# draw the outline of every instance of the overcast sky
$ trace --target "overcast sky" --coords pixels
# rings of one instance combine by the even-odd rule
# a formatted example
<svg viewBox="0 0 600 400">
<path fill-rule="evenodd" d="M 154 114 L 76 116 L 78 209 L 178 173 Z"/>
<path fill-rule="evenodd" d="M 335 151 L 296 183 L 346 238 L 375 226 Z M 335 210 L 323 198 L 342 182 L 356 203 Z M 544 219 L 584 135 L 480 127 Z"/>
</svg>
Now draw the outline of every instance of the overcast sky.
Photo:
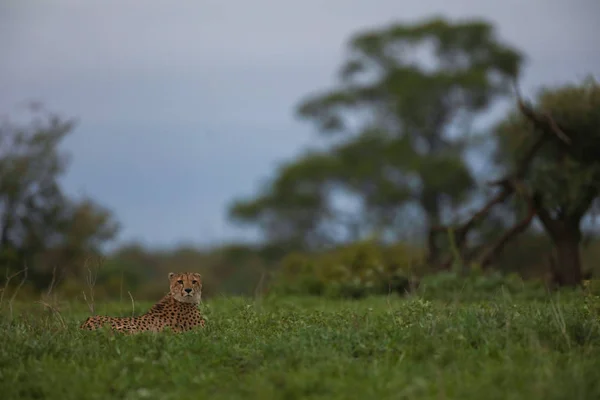
<svg viewBox="0 0 600 400">
<path fill-rule="evenodd" d="M 12 115 L 25 100 L 40 100 L 51 110 L 80 121 L 72 135 L 65 142 L 65 148 L 73 154 L 73 160 L 64 189 L 73 196 L 88 195 L 112 209 L 123 226 L 120 241 L 137 240 L 149 245 L 169 246 L 180 242 L 206 244 L 249 236 L 226 221 L 226 206 L 234 197 L 252 194 L 278 163 L 298 153 L 316 137 L 311 124 L 295 119 L 293 109 L 307 93 L 332 86 L 349 36 L 362 29 L 438 15 L 455 18 L 482 17 L 496 24 L 500 36 L 523 51 L 528 56 L 522 88 L 526 95 L 541 84 L 556 84 L 580 79 L 591 72 L 600 78 L 600 53 L 598 49 L 600 5 L 599 0 L 451 0 L 304 0 L 300 1 L 150 0 L 1 0 L 0 11 L 0 113 Z"/>
</svg>

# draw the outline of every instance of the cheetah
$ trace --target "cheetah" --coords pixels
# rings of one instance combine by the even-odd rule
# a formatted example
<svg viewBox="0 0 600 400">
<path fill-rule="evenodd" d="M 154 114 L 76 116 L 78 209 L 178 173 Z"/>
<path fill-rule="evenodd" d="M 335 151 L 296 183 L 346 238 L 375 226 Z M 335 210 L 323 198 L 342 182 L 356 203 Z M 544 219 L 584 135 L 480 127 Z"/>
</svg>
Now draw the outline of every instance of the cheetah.
<svg viewBox="0 0 600 400">
<path fill-rule="evenodd" d="M 190 272 L 176 273 L 170 272 L 168 276 L 170 283 L 170 292 L 150 308 L 148 312 L 140 316 L 134 317 L 123 317 L 93 316 L 89 317 L 81 324 L 80 329 L 87 330 L 96 330 L 108 324 L 112 330 L 128 334 L 133 334 L 143 331 L 161 332 L 167 327 L 178 333 L 190 330 L 198 326 L 205 327 L 205 321 L 197 306 L 200 302 L 202 285 L 200 274 Z"/>
</svg>

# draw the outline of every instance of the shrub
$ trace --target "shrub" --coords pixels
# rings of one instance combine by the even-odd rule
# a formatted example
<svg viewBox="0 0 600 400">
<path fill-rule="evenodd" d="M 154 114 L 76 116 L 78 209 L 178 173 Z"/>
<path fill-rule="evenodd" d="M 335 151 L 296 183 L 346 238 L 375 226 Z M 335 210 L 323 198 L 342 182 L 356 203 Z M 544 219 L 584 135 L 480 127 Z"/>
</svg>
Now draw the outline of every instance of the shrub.
<svg viewBox="0 0 600 400">
<path fill-rule="evenodd" d="M 384 294 L 391 292 L 403 293 L 408 290 L 415 276 L 415 265 L 421 260 L 421 253 L 403 244 L 396 244 L 392 246 L 382 246 L 373 241 L 368 240 L 341 247 L 319 254 L 309 254 L 295 253 L 290 255 L 283 260 L 272 285 L 272 291 L 284 294 L 300 294 L 323 295 L 330 297 L 338 297 L 361 298 L 369 295 Z"/>
<path fill-rule="evenodd" d="M 448 299 L 458 297 L 462 300 L 470 299 L 477 300 L 487 298 L 494 295 L 497 295 L 500 290 L 510 295 L 518 295 L 526 297 L 545 297 L 547 292 L 543 282 L 534 280 L 530 281 L 525 281 L 516 273 L 504 274 L 497 270 L 491 271 L 484 271 L 477 269 L 471 269 L 467 274 L 459 273 L 455 271 L 445 271 L 423 277 L 420 283 L 417 294 L 425 298 Z"/>
</svg>

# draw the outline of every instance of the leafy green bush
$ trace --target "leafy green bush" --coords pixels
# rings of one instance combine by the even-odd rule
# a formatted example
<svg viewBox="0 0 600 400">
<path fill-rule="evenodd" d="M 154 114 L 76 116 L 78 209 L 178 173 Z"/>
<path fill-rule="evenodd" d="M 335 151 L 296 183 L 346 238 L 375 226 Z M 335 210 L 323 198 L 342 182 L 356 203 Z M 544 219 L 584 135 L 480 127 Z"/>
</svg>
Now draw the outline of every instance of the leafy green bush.
<svg viewBox="0 0 600 400">
<path fill-rule="evenodd" d="M 461 300 L 470 299 L 477 300 L 487 298 L 501 291 L 511 295 L 518 295 L 526 297 L 541 297 L 545 296 L 547 292 L 542 281 L 525 281 L 518 275 L 514 273 L 508 274 L 504 274 L 498 271 L 485 272 L 477 269 L 473 269 L 468 274 L 463 274 L 453 271 L 441 272 L 423 277 L 418 288 L 417 294 L 425 298 L 447 299 L 460 297 Z"/>
<path fill-rule="evenodd" d="M 319 254 L 308 254 L 294 253 L 284 259 L 272 285 L 272 291 L 283 294 L 301 294 L 322 295 L 333 297 L 361 298 L 369 295 L 384 294 L 391 292 L 403 293 L 409 289 L 415 276 L 415 267 L 422 257 L 420 252 L 403 244 L 398 244 L 391 246 L 383 246 L 371 241 L 362 241 Z"/>
<path fill-rule="evenodd" d="M 318 278 L 314 260 L 304 254 L 298 253 L 292 253 L 283 260 L 282 267 L 276 277 L 276 283 L 272 291 L 283 294 L 308 294 L 319 295 L 323 293 L 324 285 Z"/>
<path fill-rule="evenodd" d="M 316 295 L 337 298 L 360 298 L 372 295 L 385 295 L 393 292 L 402 295 L 410 291 L 423 298 L 452 300 L 459 298 L 463 300 L 482 300 L 501 293 L 522 298 L 543 298 L 548 294 L 543 280 L 524 280 L 516 273 L 505 274 L 497 270 L 483 271 L 475 267 L 465 268 L 428 274 L 423 265 L 423 253 L 404 244 L 396 244 L 392 246 L 384 246 L 372 241 L 363 241 L 318 254 L 293 253 L 284 259 L 271 284 L 271 292 L 279 294 L 308 295 Z"/>
</svg>

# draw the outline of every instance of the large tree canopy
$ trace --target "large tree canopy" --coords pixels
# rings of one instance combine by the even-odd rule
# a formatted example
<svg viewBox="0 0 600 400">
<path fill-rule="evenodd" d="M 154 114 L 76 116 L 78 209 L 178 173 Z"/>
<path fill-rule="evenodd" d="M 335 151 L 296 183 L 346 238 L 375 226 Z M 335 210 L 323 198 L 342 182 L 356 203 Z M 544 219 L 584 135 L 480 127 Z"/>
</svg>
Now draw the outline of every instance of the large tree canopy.
<svg viewBox="0 0 600 400">
<path fill-rule="evenodd" d="M 463 264 L 474 262 L 483 267 L 490 265 L 509 241 L 526 230 L 534 219 L 538 219 L 553 245 L 553 252 L 549 257 L 551 269 L 550 276 L 557 285 L 577 285 L 581 283 L 583 273 L 580 258 L 581 222 L 598 201 L 600 189 L 600 87 L 592 78 L 580 84 L 572 84 L 541 90 L 535 105 L 524 103 L 517 90 L 518 106 L 493 128 L 498 145 L 494 157 L 497 167 L 504 171 L 504 177 L 488 182 L 500 189 L 481 208 L 462 224 L 453 227 L 456 248 Z M 511 211 L 517 220 L 509 229 L 502 231 L 499 225 L 496 233 L 488 236 L 488 241 L 475 246 L 467 241 L 467 235 L 476 226 L 491 215 L 500 205 L 503 211 Z M 443 264 L 446 268 L 450 265 L 456 255 L 449 254 Z M 442 232 L 449 228 L 442 227 Z"/>
<path fill-rule="evenodd" d="M 7 120 L 0 125 L 0 268 L 2 272 L 0 279 L 4 278 L 6 269 L 18 270 L 27 267 L 30 279 L 38 288 L 48 284 L 55 267 L 69 270 L 64 272 L 77 273 L 84 268 L 84 257 L 98 253 L 103 243 L 113 238 L 119 229 L 109 211 L 97 205 L 90 199 L 75 201 L 64 194 L 58 180 L 66 171 L 68 164 L 68 155 L 60 151 L 59 147 L 63 140 L 73 130 L 74 122 L 51 114 L 36 117 L 30 124 L 17 124 Z"/>
<path fill-rule="evenodd" d="M 522 104 L 521 109 L 512 113 L 496 127 L 499 143 L 496 159 L 502 166 L 513 168 L 536 149 L 520 179 L 528 195 L 535 200 L 532 210 L 554 243 L 556 252 L 553 262 L 557 281 L 562 284 L 579 284 L 582 275 L 579 254 L 579 247 L 581 239 L 581 221 L 597 202 L 600 192 L 600 86 L 594 79 L 589 79 L 580 84 L 571 84 L 542 90 L 539 94 L 537 103 L 534 108 Z"/>
<path fill-rule="evenodd" d="M 269 240 L 292 240 L 309 246 L 313 244 L 316 230 L 330 236 L 339 236 L 339 230 L 330 227 L 346 223 L 346 231 L 368 232 L 374 229 L 394 234 L 399 232 L 398 216 L 406 212 L 407 207 L 416 205 L 426 217 L 426 228 L 440 224 L 445 210 L 450 210 L 463 202 L 474 185 L 474 180 L 464 160 L 464 152 L 468 144 L 466 133 L 472 120 L 477 114 L 486 110 L 495 99 L 508 93 L 510 80 L 517 76 L 521 62 L 520 53 L 498 40 L 491 26 L 483 21 L 450 22 L 440 18 L 412 25 L 396 24 L 356 35 L 350 42 L 348 58 L 342 66 L 338 86 L 332 90 L 312 95 L 300 103 L 297 112 L 300 117 L 314 122 L 324 137 L 333 141 L 326 151 L 312 152 L 282 167 L 270 185 L 255 198 L 236 202 L 230 214 L 236 220 L 253 224 L 260 223 Z M 350 213 L 350 218 L 334 206 L 336 195 L 350 197 L 360 204 L 359 210 Z"/>
</svg>

